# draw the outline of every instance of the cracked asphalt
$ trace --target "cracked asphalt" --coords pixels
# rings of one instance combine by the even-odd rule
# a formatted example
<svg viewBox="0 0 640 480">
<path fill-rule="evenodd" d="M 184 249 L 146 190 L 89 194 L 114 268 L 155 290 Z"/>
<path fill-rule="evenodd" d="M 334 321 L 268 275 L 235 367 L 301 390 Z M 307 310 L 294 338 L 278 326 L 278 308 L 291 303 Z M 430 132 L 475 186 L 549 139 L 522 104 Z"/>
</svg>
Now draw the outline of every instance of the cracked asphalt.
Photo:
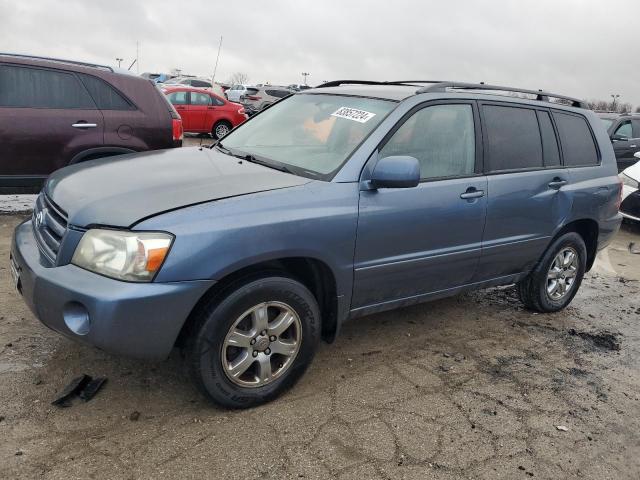
<svg viewBox="0 0 640 480">
<path fill-rule="evenodd" d="M 0 370 L 0 478 L 23 479 L 166 479 L 459 479 L 562 479 L 566 478 L 635 479 L 640 478 L 640 256 L 629 251 L 629 243 L 640 244 L 640 228 L 627 225 L 601 255 L 569 308 L 556 314 L 534 314 L 523 309 L 512 288 L 496 288 L 362 318 L 347 324 L 334 345 L 322 345 L 309 371 L 291 391 L 270 404 L 245 411 L 222 410 L 208 403 L 190 383 L 178 352 L 160 365 L 118 358 L 64 339 L 40 325 L 11 287 L 7 261 L 12 230 L 21 219 L 17 214 L 0 216 Z M 108 383 L 90 403 L 75 400 L 71 408 L 61 409 L 49 404 L 70 380 L 81 373 L 108 377 Z"/>
</svg>

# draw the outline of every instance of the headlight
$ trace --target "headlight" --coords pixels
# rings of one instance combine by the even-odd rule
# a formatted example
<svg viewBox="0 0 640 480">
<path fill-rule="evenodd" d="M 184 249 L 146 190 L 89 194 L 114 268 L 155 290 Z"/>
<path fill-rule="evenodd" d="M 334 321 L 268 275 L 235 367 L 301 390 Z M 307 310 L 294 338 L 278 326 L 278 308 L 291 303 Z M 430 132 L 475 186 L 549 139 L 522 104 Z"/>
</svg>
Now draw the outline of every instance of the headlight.
<svg viewBox="0 0 640 480">
<path fill-rule="evenodd" d="M 101 229 L 91 229 L 84 234 L 73 255 L 72 263 L 77 266 L 115 279 L 140 282 L 150 282 L 160 268 L 169 250 L 173 239 L 172 235 L 161 232 L 136 232 Z"/>
<path fill-rule="evenodd" d="M 632 188 L 638 189 L 639 187 L 639 182 L 626 175 L 623 173 L 621 176 L 623 183 L 628 186 Z"/>
</svg>

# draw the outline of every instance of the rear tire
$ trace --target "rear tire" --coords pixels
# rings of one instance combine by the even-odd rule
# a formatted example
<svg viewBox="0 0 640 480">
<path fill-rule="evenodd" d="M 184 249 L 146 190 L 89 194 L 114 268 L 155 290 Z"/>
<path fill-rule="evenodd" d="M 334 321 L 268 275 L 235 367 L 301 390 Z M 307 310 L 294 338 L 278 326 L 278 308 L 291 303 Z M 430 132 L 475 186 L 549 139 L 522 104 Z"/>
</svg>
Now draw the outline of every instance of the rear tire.
<svg viewBox="0 0 640 480">
<path fill-rule="evenodd" d="M 229 133 L 233 127 L 232 127 L 231 123 L 225 120 L 219 120 L 213 127 L 211 133 L 214 139 L 219 140 Z"/>
<path fill-rule="evenodd" d="M 320 337 L 320 312 L 315 297 L 304 285 L 292 279 L 279 276 L 272 276 L 251 281 L 238 287 L 220 299 L 213 298 L 196 315 L 186 347 L 187 359 L 194 382 L 206 396 L 219 405 L 231 408 L 247 408 L 270 401 L 294 385 L 309 365 L 315 353 Z"/>
<path fill-rule="evenodd" d="M 577 293 L 586 270 L 587 251 L 584 241 L 580 235 L 574 232 L 569 232 L 556 239 L 550 246 L 532 272 L 524 279 L 517 284 L 517 290 L 520 298 L 526 308 L 543 313 L 556 312 L 566 307 Z"/>
</svg>

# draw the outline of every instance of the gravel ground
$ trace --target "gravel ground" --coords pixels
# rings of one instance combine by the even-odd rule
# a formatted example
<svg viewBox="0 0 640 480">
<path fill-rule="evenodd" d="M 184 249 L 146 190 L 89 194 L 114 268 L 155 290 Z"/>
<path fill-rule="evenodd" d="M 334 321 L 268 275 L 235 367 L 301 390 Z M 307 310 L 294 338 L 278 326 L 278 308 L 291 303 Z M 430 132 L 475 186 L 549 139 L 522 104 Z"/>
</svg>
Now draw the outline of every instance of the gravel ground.
<svg viewBox="0 0 640 480">
<path fill-rule="evenodd" d="M 609 249 L 604 251 L 570 307 L 558 314 L 542 315 L 523 310 L 512 288 L 492 289 L 362 318 L 347 324 L 335 345 L 322 345 L 311 368 L 295 388 L 273 403 L 246 411 L 226 411 L 209 404 L 188 381 L 179 353 L 159 365 L 117 358 L 60 337 L 39 324 L 10 285 L 7 261 L 0 262 L 0 478 L 23 479 L 137 478 L 298 479 L 360 479 L 549 478 L 638 479 L 640 472 L 640 256 L 629 253 L 628 243 L 640 241 L 640 229 L 626 226 Z M 88 404 L 76 399 L 70 408 L 60 409 L 49 404 L 66 384 L 81 372 L 110 378 L 101 392 Z M 11 233 L 20 216 L 0 216 L 0 258 L 7 259 Z"/>
</svg>

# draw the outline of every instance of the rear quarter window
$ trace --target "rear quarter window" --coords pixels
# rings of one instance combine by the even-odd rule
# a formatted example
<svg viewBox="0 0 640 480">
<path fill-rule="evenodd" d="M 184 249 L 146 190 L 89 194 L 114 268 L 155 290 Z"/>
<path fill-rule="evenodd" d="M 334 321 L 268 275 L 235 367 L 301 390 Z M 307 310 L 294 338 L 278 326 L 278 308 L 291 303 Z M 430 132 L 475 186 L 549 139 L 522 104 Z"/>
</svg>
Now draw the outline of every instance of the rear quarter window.
<svg viewBox="0 0 640 480">
<path fill-rule="evenodd" d="M 579 115 L 555 111 L 553 114 L 558 130 L 565 166 L 585 166 L 596 165 L 600 162 L 598 152 L 590 129 L 585 118 Z"/>
<path fill-rule="evenodd" d="M 94 100 L 99 109 L 104 110 L 130 110 L 134 109 L 133 105 L 105 81 L 93 76 L 85 74 L 79 74 L 82 81 Z"/>
<path fill-rule="evenodd" d="M 488 105 L 482 105 L 483 125 L 485 130 L 488 158 L 488 171 L 495 172 L 519 169 L 542 168 L 543 162 L 542 141 L 535 110 L 519 107 Z"/>
</svg>

